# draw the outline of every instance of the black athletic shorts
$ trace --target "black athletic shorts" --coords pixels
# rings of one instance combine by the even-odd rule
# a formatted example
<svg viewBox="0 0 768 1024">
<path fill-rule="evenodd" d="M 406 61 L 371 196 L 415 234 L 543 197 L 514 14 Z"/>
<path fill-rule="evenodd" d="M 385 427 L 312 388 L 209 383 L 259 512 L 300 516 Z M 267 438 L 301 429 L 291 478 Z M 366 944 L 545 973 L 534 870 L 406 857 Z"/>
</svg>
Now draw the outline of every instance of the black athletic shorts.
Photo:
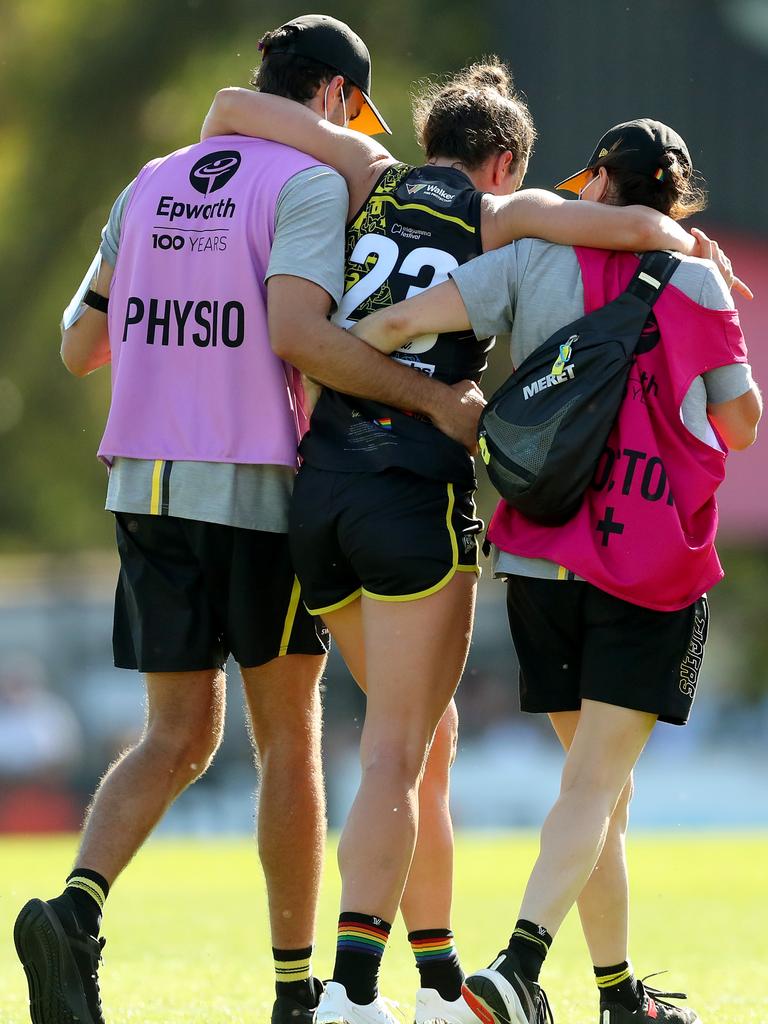
<svg viewBox="0 0 768 1024">
<path fill-rule="evenodd" d="M 479 574 L 477 536 L 483 525 L 476 516 L 472 489 L 459 490 L 449 483 L 429 479 L 400 468 L 391 468 L 377 473 L 348 473 L 316 469 L 306 464 L 298 471 L 290 514 L 291 553 L 307 607 L 315 615 L 335 611 L 362 595 L 385 601 L 412 601 L 440 590 L 459 570 Z"/>
<path fill-rule="evenodd" d="M 173 517 L 115 512 L 121 566 L 115 601 L 113 644 L 115 666 L 147 672 L 181 672 L 223 667 L 230 652 L 242 667 L 256 667 L 285 654 L 322 654 L 327 651 L 327 631 L 306 612 L 291 562 L 287 534 L 270 533 Z"/>
<path fill-rule="evenodd" d="M 507 579 L 507 611 L 520 667 L 520 700 L 522 711 L 544 713 L 578 710 L 583 698 L 659 715 L 661 721 L 683 726 L 687 722 L 694 699 L 707 636 L 709 616 L 706 595 L 682 610 L 670 612 L 655 611 L 618 599 L 585 582 L 545 580 L 515 575 Z"/>
</svg>

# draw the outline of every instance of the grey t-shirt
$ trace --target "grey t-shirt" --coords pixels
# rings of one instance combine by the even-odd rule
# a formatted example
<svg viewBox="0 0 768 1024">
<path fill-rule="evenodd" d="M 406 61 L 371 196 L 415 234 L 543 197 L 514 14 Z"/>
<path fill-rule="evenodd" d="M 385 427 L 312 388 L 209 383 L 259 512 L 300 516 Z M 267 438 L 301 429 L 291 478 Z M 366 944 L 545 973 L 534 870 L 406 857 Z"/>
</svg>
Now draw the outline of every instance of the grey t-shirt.
<svg viewBox="0 0 768 1024">
<path fill-rule="evenodd" d="M 468 312 L 472 328 L 481 340 L 496 334 L 509 334 L 512 365 L 517 366 L 556 331 L 584 314 L 583 286 L 578 259 L 572 247 L 553 244 L 536 239 L 524 239 L 469 262 L 451 272 Z M 693 435 L 717 448 L 717 440 L 707 417 L 707 405 L 729 401 L 745 393 L 751 387 L 751 373 L 748 364 L 732 364 L 711 371 L 694 380 L 684 399 L 681 411 L 683 422 Z M 711 262 L 683 255 L 670 281 L 691 299 L 708 309 L 733 309 L 733 301 L 720 274 Z M 500 575 L 516 574 L 551 579 L 566 579 L 570 576 L 554 563 L 540 559 L 529 559 L 503 552 L 494 551 L 495 572 Z"/>
<path fill-rule="evenodd" d="M 288 532 L 287 515 L 296 470 L 285 466 L 198 462 L 161 462 L 116 457 L 109 474 L 106 508 L 112 511 L 140 513 L 161 512 L 168 515 L 276 533 Z M 283 185 L 276 207 L 275 232 L 266 278 L 281 274 L 300 277 L 322 286 L 337 306 L 344 288 L 344 244 L 348 197 L 345 181 L 336 171 L 318 166 L 298 172 Z M 117 258 L 123 217 L 130 197 L 133 181 L 117 198 L 102 233 L 101 254 L 113 266 Z"/>
</svg>

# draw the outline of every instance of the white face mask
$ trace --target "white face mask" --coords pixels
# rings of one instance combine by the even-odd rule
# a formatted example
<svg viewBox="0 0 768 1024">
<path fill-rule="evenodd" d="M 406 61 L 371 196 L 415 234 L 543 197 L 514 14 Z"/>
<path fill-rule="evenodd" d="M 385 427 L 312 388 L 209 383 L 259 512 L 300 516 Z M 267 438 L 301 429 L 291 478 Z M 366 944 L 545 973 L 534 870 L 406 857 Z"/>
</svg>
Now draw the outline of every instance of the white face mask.
<svg viewBox="0 0 768 1024">
<path fill-rule="evenodd" d="M 347 117 L 344 93 L 342 84 L 340 92 L 343 117 L 343 121 L 341 126 L 346 127 L 347 125 Z M 324 108 L 324 118 L 329 121 L 328 112 L 328 96 L 331 83 L 329 81 L 324 94 L 324 100 L 323 104 Z"/>
</svg>

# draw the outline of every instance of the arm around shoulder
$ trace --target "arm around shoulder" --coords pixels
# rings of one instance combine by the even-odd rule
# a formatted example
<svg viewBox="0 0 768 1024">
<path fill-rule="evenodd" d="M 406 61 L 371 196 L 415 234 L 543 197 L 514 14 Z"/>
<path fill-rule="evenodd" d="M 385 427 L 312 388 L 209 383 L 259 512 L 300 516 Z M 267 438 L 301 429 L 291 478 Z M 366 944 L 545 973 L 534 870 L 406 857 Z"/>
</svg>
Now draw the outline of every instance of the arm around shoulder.
<svg viewBox="0 0 768 1024">
<path fill-rule="evenodd" d="M 636 252 L 669 249 L 687 254 L 693 253 L 697 246 L 696 239 L 670 218 L 645 206 L 616 207 L 601 203 L 567 200 L 543 189 L 527 189 L 506 197 L 485 196 L 482 217 L 483 244 L 486 249 L 494 249 L 523 237 L 537 237 L 553 243 Z"/>
<path fill-rule="evenodd" d="M 358 199 L 361 190 L 367 194 L 371 183 L 394 158 L 382 145 L 370 137 L 327 121 L 307 106 L 291 99 L 242 88 L 230 87 L 218 91 L 201 130 L 202 141 L 216 135 L 237 134 L 266 139 L 293 147 L 338 170 L 347 181 L 353 202 Z"/>
</svg>

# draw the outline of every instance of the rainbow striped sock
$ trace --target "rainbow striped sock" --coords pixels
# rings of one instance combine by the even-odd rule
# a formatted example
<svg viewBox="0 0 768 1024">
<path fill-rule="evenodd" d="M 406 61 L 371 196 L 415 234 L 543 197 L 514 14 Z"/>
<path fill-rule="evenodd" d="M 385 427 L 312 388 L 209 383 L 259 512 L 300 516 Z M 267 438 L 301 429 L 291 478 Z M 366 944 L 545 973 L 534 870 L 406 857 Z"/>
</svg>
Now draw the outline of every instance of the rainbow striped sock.
<svg viewBox="0 0 768 1024">
<path fill-rule="evenodd" d="M 367 1005 L 375 999 L 378 993 L 378 974 L 380 962 L 385 949 L 391 925 L 378 917 L 346 911 L 339 916 L 336 958 L 332 980 L 343 985 L 350 1000 L 359 1005 Z"/>
<path fill-rule="evenodd" d="M 436 990 L 443 999 L 453 1001 L 459 998 L 464 975 L 461 969 L 452 931 L 448 929 L 427 929 L 408 933 L 408 938 L 414 953 L 422 987 Z"/>
</svg>

